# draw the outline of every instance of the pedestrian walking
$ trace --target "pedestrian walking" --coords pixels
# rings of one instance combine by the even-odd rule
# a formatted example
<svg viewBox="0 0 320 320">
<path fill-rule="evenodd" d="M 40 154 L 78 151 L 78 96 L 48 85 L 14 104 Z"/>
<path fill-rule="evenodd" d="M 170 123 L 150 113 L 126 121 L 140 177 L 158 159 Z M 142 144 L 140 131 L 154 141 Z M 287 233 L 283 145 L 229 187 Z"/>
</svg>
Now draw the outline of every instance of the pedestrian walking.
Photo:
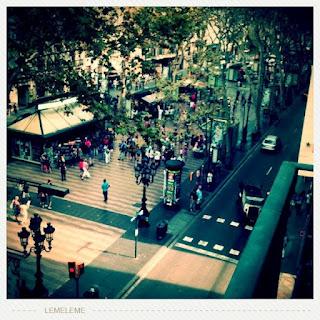
<svg viewBox="0 0 320 320">
<path fill-rule="evenodd" d="M 111 159 L 111 154 L 109 149 L 108 146 L 104 146 L 104 156 L 105 162 L 107 165 L 110 161 Z"/>
<path fill-rule="evenodd" d="M 52 209 L 52 194 L 49 192 L 45 194 L 46 198 L 46 202 L 45 206 L 50 210 Z M 49 185 L 53 185 L 50 179 L 48 179 L 47 184 Z"/>
<path fill-rule="evenodd" d="M 45 208 L 45 206 L 47 202 L 47 196 L 45 192 L 44 191 L 40 191 L 38 194 L 38 196 L 41 208 Z"/>
<path fill-rule="evenodd" d="M 283 259 L 285 256 L 286 250 L 288 243 L 288 238 L 286 235 L 283 240 L 282 256 Z"/>
<path fill-rule="evenodd" d="M 66 170 L 67 172 L 66 164 L 64 163 L 62 163 L 60 167 L 61 179 L 61 181 L 66 181 Z"/>
<path fill-rule="evenodd" d="M 201 184 L 201 177 L 202 179 L 201 174 L 201 170 L 198 169 L 196 172 L 196 184 L 197 186 Z"/>
<path fill-rule="evenodd" d="M 201 208 L 201 205 L 203 197 L 202 187 L 203 186 L 199 185 L 196 191 L 197 198 L 196 203 L 196 209 L 198 212 Z"/>
<path fill-rule="evenodd" d="M 194 188 L 190 194 L 190 198 L 189 209 L 190 212 L 194 212 L 195 210 L 197 198 L 196 190 Z"/>
<path fill-rule="evenodd" d="M 127 150 L 127 146 L 124 140 L 122 140 L 122 141 L 119 145 L 119 150 L 120 152 L 118 160 L 122 160 L 123 161 L 125 159 Z"/>
<path fill-rule="evenodd" d="M 17 188 L 19 192 L 19 195 L 22 196 L 24 184 L 24 181 L 21 179 L 20 178 L 17 184 Z"/>
<path fill-rule="evenodd" d="M 156 150 L 154 154 L 154 158 L 156 167 L 156 169 L 160 166 L 161 158 L 161 152 L 158 150 Z"/>
<path fill-rule="evenodd" d="M 12 209 L 13 216 L 14 216 L 16 221 L 18 221 L 18 217 L 20 213 L 20 207 L 21 205 L 19 196 L 15 196 L 11 202 L 10 204 L 10 208 Z"/>
<path fill-rule="evenodd" d="M 103 193 L 104 199 L 105 204 L 108 200 L 108 189 L 110 188 L 110 184 L 108 183 L 106 179 L 104 179 L 102 184 L 101 187 Z"/>
<path fill-rule="evenodd" d="M 83 180 L 84 166 L 84 160 L 82 159 L 81 158 L 78 165 L 80 172 L 80 176 L 81 180 Z"/>
<path fill-rule="evenodd" d="M 25 181 L 23 184 L 22 195 L 22 199 L 29 199 L 30 197 L 29 188 L 29 184 Z"/>
<path fill-rule="evenodd" d="M 312 192 L 310 191 L 308 191 L 306 195 L 306 201 L 305 199 L 306 205 L 306 213 L 308 214 L 312 206 Z"/>
<path fill-rule="evenodd" d="M 83 171 L 82 175 L 81 180 L 84 180 L 84 178 L 90 178 L 91 176 L 89 170 L 89 165 L 87 161 L 86 162 L 86 158 L 83 162 Z"/>
<path fill-rule="evenodd" d="M 213 186 L 213 175 L 212 171 L 209 171 L 207 175 L 207 186 L 209 191 L 211 191 Z"/>
<path fill-rule="evenodd" d="M 31 202 L 31 200 L 28 200 L 25 204 L 21 204 L 20 208 L 20 212 L 19 216 L 18 221 L 19 224 L 26 225 L 28 220 L 28 210 L 30 206 Z"/>
</svg>

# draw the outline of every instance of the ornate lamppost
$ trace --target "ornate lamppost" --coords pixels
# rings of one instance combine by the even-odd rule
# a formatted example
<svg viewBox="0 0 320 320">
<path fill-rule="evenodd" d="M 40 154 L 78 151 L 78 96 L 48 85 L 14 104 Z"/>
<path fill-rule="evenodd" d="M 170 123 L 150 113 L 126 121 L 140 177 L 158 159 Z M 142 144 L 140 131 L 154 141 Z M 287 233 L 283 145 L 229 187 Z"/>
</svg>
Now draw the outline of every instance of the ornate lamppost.
<svg viewBox="0 0 320 320">
<path fill-rule="evenodd" d="M 147 202 L 146 193 L 146 189 L 153 180 L 156 173 L 156 166 L 154 162 L 150 163 L 149 159 L 145 157 L 145 158 L 142 159 L 141 163 L 137 162 L 134 169 L 135 170 L 135 174 L 136 182 L 138 185 L 142 183 L 143 185 L 143 193 L 141 201 L 141 207 L 140 212 L 142 209 L 142 214 L 139 219 L 139 225 L 142 226 L 149 226 L 148 218 L 149 216 L 149 212 L 146 206 L 146 200 Z"/>
<path fill-rule="evenodd" d="M 23 253 L 25 258 L 29 257 L 32 251 L 36 256 L 36 271 L 35 275 L 36 279 L 36 283 L 33 291 L 33 295 L 39 298 L 48 296 L 48 290 L 44 287 L 43 282 L 43 274 L 41 271 L 41 255 L 42 251 L 50 252 L 52 248 L 51 243 L 53 239 L 53 234 L 55 229 L 49 221 L 46 227 L 43 228 L 44 235 L 40 230 L 42 219 L 36 212 L 30 220 L 29 228 L 31 232 L 26 229 L 26 227 L 22 227 L 22 230 L 18 234 L 20 241 L 21 245 L 24 249 Z M 35 244 L 27 252 L 28 240 L 30 233 Z M 45 239 L 48 243 L 48 248 L 46 248 L 44 244 Z"/>
</svg>

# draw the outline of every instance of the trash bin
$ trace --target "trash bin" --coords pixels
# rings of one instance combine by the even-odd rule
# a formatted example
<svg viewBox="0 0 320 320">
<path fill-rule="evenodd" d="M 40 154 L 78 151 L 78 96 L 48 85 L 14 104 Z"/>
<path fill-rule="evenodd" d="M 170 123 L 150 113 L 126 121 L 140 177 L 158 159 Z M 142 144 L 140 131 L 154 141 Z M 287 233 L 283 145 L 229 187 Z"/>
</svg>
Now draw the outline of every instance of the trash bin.
<svg viewBox="0 0 320 320">
<path fill-rule="evenodd" d="M 160 240 L 164 238 L 167 232 L 168 228 L 168 221 L 166 220 L 161 220 L 157 225 L 156 231 L 157 239 Z"/>
</svg>

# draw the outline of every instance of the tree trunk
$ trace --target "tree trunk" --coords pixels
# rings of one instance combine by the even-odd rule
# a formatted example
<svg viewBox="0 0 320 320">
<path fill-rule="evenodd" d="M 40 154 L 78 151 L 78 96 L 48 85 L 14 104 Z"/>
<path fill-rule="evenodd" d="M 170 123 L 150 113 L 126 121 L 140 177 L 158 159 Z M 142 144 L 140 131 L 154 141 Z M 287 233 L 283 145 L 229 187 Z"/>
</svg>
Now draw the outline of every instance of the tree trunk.
<svg viewBox="0 0 320 320">
<path fill-rule="evenodd" d="M 259 62 L 258 81 L 258 85 L 256 99 L 254 104 L 255 104 L 256 123 L 256 131 L 259 132 L 261 131 L 261 124 L 260 117 L 261 105 L 263 97 L 264 85 L 265 65 L 264 47 L 261 45 L 259 47 Z"/>
</svg>

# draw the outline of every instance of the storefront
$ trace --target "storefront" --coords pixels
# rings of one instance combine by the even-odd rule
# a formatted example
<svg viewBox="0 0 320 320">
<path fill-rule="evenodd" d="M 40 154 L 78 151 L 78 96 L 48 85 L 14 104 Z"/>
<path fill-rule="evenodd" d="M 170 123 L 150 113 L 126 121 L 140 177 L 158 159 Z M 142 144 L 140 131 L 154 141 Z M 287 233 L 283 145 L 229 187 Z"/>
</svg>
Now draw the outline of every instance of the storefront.
<svg viewBox="0 0 320 320">
<path fill-rule="evenodd" d="M 83 134 L 84 130 L 89 130 L 94 124 L 94 118 L 92 113 L 87 111 L 85 106 L 78 103 L 76 98 L 69 98 L 65 99 L 59 99 L 49 102 L 37 105 L 35 112 L 18 121 L 8 126 L 8 157 L 10 158 L 39 163 L 40 157 L 46 145 L 59 141 L 66 141 L 73 139 L 79 135 Z"/>
</svg>

